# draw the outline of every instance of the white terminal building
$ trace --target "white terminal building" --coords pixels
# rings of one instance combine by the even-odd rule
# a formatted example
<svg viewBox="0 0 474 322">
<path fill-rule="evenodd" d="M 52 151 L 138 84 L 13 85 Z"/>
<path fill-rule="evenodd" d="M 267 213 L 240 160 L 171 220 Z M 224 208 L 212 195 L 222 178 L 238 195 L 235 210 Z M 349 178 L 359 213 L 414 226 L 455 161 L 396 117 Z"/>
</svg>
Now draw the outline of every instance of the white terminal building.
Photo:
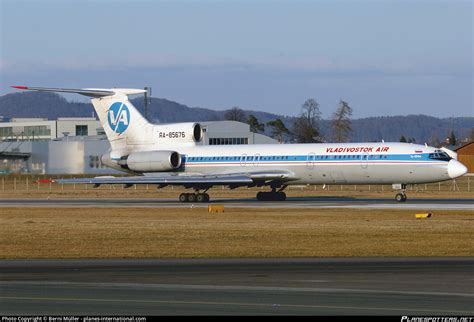
<svg viewBox="0 0 474 322">
<path fill-rule="evenodd" d="M 59 118 L 55 120 L 36 118 L 14 118 L 6 122 L 0 122 L 0 173 L 64 174 L 109 174 L 118 172 L 102 165 L 99 158 L 109 150 L 110 146 L 100 122 L 94 118 Z M 265 135 L 251 132 L 248 124 L 234 121 L 215 121 L 213 122 L 200 122 L 203 133 L 203 140 L 198 144 L 209 145 L 262 144 L 279 143 L 275 140 Z"/>
</svg>

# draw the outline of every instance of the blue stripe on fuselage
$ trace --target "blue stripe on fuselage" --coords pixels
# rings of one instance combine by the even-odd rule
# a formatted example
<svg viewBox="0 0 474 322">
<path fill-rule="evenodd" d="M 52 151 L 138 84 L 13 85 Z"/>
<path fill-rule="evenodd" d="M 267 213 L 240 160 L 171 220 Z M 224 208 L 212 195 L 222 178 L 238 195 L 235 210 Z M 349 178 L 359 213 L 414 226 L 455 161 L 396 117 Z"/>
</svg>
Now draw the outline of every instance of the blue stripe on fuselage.
<svg viewBox="0 0 474 322">
<path fill-rule="evenodd" d="M 255 156 L 207 156 L 183 156 L 182 161 L 188 164 L 211 163 L 230 163 L 255 162 L 260 163 L 273 162 L 277 163 L 281 162 L 285 163 L 290 162 L 312 162 L 316 163 L 321 162 L 348 162 L 352 161 L 356 162 L 387 161 L 409 161 L 413 162 L 417 161 L 430 162 L 447 162 L 447 160 L 431 159 L 428 154 L 400 154 L 382 155 L 359 154 L 337 155 L 289 155 L 285 156 L 279 155 L 263 155 L 255 157 Z"/>
</svg>

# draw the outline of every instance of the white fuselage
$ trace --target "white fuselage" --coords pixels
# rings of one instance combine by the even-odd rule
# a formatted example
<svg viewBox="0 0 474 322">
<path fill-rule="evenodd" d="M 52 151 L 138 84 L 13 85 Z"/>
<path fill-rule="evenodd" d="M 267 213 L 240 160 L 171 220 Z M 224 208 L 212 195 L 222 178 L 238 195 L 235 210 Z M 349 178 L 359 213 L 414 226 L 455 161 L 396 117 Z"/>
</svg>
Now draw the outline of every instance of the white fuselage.
<svg viewBox="0 0 474 322">
<path fill-rule="evenodd" d="M 197 146 L 182 147 L 175 146 L 174 150 L 182 154 L 182 163 L 179 174 L 220 174 L 278 170 L 291 172 L 293 180 L 288 184 L 388 184 L 401 183 L 406 184 L 435 182 L 452 179 L 458 173 L 462 172 L 462 164 L 452 159 L 434 158 L 437 149 L 423 145 L 400 143 L 341 143 L 337 144 L 292 144 L 246 145 Z"/>
</svg>

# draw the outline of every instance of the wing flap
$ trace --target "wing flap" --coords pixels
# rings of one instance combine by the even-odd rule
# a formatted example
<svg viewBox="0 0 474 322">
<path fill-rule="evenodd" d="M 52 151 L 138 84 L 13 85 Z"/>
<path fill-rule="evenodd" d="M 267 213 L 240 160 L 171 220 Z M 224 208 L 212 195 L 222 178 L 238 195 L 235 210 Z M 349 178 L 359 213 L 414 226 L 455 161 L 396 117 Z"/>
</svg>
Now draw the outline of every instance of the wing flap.
<svg viewBox="0 0 474 322">
<path fill-rule="evenodd" d="M 63 179 L 55 180 L 56 183 L 63 184 L 93 184 L 97 185 L 106 184 L 153 184 L 186 185 L 201 184 L 216 185 L 239 184 L 244 185 L 253 183 L 252 179 L 246 176 L 134 176 L 132 177 L 103 177 L 89 178 Z"/>
<path fill-rule="evenodd" d="M 293 174 L 287 171 L 257 171 L 253 172 L 246 173 L 251 179 L 256 180 L 283 180 L 281 181 L 291 180 L 294 176 Z"/>
<path fill-rule="evenodd" d="M 256 172 L 240 173 L 209 175 L 180 175 L 134 176 L 120 177 L 106 176 L 91 178 L 57 179 L 54 182 L 61 184 L 92 184 L 96 185 L 107 184 L 123 184 L 127 185 L 140 184 L 179 185 L 198 185 L 202 184 L 207 185 L 225 185 L 240 186 L 251 185 L 258 181 L 268 182 L 277 180 L 282 182 L 292 180 L 291 174 L 284 171 L 274 171 L 270 172 Z"/>
</svg>

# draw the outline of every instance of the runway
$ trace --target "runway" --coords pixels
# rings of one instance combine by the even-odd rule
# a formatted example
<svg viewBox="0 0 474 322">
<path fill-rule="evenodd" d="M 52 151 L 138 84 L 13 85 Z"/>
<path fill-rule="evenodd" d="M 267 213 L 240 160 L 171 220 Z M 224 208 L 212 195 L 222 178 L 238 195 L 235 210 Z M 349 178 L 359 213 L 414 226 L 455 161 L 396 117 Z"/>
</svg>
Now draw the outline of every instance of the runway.
<svg viewBox="0 0 474 322">
<path fill-rule="evenodd" d="M 338 208 L 361 209 L 426 209 L 449 210 L 474 210 L 474 199 L 410 199 L 402 204 L 390 199 L 364 198 L 336 197 L 294 197 L 282 202 L 264 202 L 253 199 L 221 199 L 217 198 L 211 201 L 211 204 L 222 204 L 227 207 L 238 208 Z M 109 208 L 177 208 L 200 207 L 207 207 L 209 203 L 181 203 L 176 201 L 176 199 L 154 199 L 136 198 L 132 199 L 116 198 L 99 198 L 83 199 L 80 198 L 76 199 L 0 199 L 0 207 L 52 207 Z"/>
<path fill-rule="evenodd" d="M 0 261 L 0 312 L 5 315 L 33 314 L 76 315 L 92 314 L 143 315 L 205 315 L 306 314 L 329 315 L 337 314 L 392 315 L 474 315 L 474 258 L 390 258 L 344 259 L 265 259 L 207 260 L 85 260 L 59 261 Z"/>
</svg>

